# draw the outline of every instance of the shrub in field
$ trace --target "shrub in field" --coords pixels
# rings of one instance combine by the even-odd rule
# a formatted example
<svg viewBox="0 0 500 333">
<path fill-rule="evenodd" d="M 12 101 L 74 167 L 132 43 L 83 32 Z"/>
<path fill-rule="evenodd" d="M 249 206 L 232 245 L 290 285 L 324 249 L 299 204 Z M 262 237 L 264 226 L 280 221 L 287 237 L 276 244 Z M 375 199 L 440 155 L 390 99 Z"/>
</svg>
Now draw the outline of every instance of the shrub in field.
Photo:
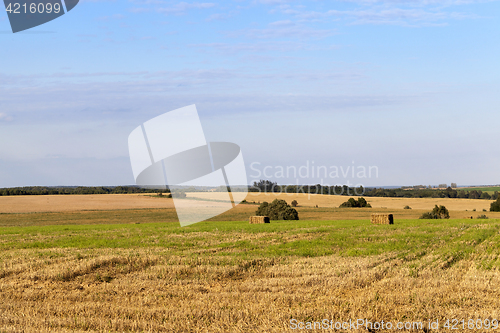
<svg viewBox="0 0 500 333">
<path fill-rule="evenodd" d="M 371 207 L 371 205 L 362 197 L 361 196 L 358 200 L 351 198 L 347 201 L 343 203 L 339 206 L 340 208 L 351 207 Z"/>
<path fill-rule="evenodd" d="M 490 207 L 490 211 L 500 211 L 500 198 L 498 198 L 495 202 L 491 203 Z"/>
<path fill-rule="evenodd" d="M 178 192 L 173 192 L 167 196 L 169 197 L 167 198 L 173 198 L 171 197 L 180 198 L 186 198 L 186 196 L 187 196 L 185 192 L 180 191 Z"/>
<path fill-rule="evenodd" d="M 435 206 L 431 212 L 424 213 L 418 218 L 423 219 L 450 219 L 449 212 L 444 205 L 440 205 L 439 208 L 436 204 Z"/>
<path fill-rule="evenodd" d="M 403 209 L 412 209 L 409 205 L 406 205 L 406 207 L 405 205 Z"/>
<path fill-rule="evenodd" d="M 476 218 L 479 219 L 488 219 L 489 217 L 483 214 L 481 215 L 480 215 Z"/>
<path fill-rule="evenodd" d="M 439 217 L 437 215 L 433 214 L 430 212 L 425 212 L 427 213 L 423 213 L 419 218 L 420 219 L 438 219 Z"/>
<path fill-rule="evenodd" d="M 295 200 L 294 199 L 291 203 L 292 208 L 293 207 L 297 207 L 298 206 L 298 202 Z"/>
<path fill-rule="evenodd" d="M 299 220 L 298 212 L 293 208 L 287 204 L 285 200 L 275 199 L 272 203 L 263 202 L 258 208 L 255 215 L 260 216 L 268 216 L 272 220 Z"/>
</svg>

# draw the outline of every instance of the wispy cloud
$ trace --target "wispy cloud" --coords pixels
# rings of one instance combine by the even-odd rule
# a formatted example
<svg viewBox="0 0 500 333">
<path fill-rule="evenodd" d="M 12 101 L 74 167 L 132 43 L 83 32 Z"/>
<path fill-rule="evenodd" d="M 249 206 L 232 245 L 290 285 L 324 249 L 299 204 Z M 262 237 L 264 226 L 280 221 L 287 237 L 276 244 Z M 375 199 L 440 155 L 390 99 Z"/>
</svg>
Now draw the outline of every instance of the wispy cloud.
<svg viewBox="0 0 500 333">
<path fill-rule="evenodd" d="M 311 8 L 311 6 L 299 6 L 283 5 L 277 6 L 274 10 L 291 16 L 298 22 L 328 22 L 334 20 L 341 20 L 349 24 L 383 24 L 407 26 L 433 26 L 447 25 L 451 20 L 472 19 L 480 18 L 475 13 L 452 11 L 449 7 L 482 2 L 490 2 L 499 0 L 447 0 L 443 1 L 439 0 L 346 0 L 335 4 L 337 8 L 341 8 L 349 4 L 350 9 L 333 9 L 320 11 Z"/>
<path fill-rule="evenodd" d="M 317 38 L 324 38 L 332 35 L 336 32 L 332 29 L 315 29 L 290 20 L 285 20 L 268 23 L 268 27 L 261 29 L 249 29 L 226 32 L 227 37 L 233 37 L 244 36 L 255 39 L 265 39 L 288 38 L 304 39 Z"/>
<path fill-rule="evenodd" d="M 12 121 L 13 118 L 7 114 L 5 113 L 0 113 L 0 122 L 3 122 Z"/>
<path fill-rule="evenodd" d="M 287 52 L 292 51 L 302 50 L 306 48 L 306 45 L 302 43 L 288 42 L 260 42 L 256 43 L 212 43 L 194 44 L 190 46 L 201 49 L 212 49 L 224 53 L 232 54 L 241 52 L 246 54 L 251 53 L 259 53 L 271 51 Z"/>
<path fill-rule="evenodd" d="M 106 16 L 102 16 L 95 19 L 98 21 L 105 21 L 116 20 L 120 20 L 124 18 L 125 16 L 121 14 L 113 14 L 115 15 Z"/>
<path fill-rule="evenodd" d="M 134 8 L 130 8 L 129 11 L 133 13 L 141 13 L 150 12 L 151 10 L 150 8 L 136 7 L 132 7 Z"/>
<path fill-rule="evenodd" d="M 292 0 L 258 0 L 259 3 L 271 5 L 281 4 L 285 4 L 294 1 Z"/>
<path fill-rule="evenodd" d="M 208 43 L 192 44 L 189 46 L 196 48 L 201 52 L 216 51 L 225 54 L 231 55 L 238 54 L 242 54 L 246 56 L 258 54 L 263 57 L 263 53 L 275 52 L 282 53 L 289 53 L 294 51 L 335 49 L 340 47 L 335 45 L 322 46 L 296 41 L 255 41 L 257 42 L 237 43 Z"/>
<path fill-rule="evenodd" d="M 357 3 L 362 4 L 373 4 L 396 5 L 402 5 L 421 6 L 436 5 L 444 7 L 445 6 L 452 6 L 472 4 L 476 4 L 499 1 L 497 0 L 342 0 L 345 2 Z"/>
<path fill-rule="evenodd" d="M 227 20 L 232 17 L 232 14 L 228 13 L 218 13 L 210 15 L 207 19 L 207 21 L 222 21 Z"/>
<path fill-rule="evenodd" d="M 188 11 L 194 9 L 206 9 L 210 8 L 215 7 L 215 3 L 205 3 L 195 2 L 193 3 L 181 2 L 173 6 L 167 7 L 162 7 L 155 9 L 159 12 L 165 14 L 174 14 L 178 15 L 183 14 Z"/>
<path fill-rule="evenodd" d="M 331 10 L 325 13 L 325 16 L 351 19 L 353 24 L 388 24 L 412 26 L 426 25 L 445 24 L 448 19 L 457 19 L 472 18 L 477 16 L 454 12 L 449 13 L 441 11 L 436 11 L 417 9 L 410 9 L 392 8 L 390 9 L 375 9 L 363 10 L 343 11 Z"/>
</svg>

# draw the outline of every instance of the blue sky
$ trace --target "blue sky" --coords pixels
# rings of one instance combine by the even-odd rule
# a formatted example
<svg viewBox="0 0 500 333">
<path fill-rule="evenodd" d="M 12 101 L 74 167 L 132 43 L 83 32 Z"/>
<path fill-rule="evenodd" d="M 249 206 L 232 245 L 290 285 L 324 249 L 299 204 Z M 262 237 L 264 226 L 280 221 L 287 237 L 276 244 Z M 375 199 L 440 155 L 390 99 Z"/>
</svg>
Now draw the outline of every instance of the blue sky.
<svg viewBox="0 0 500 333">
<path fill-rule="evenodd" d="M 500 3 L 496 1 L 376 1 L 289 1 L 283 0 L 200 2 L 150 0 L 142 1 L 81 1 L 78 6 L 58 19 L 28 31 L 12 34 L 5 11 L 0 17 L 0 187 L 36 185 L 117 185 L 134 183 L 127 147 L 128 134 L 144 121 L 176 108 L 196 104 L 208 141 L 233 141 L 241 146 L 250 182 L 258 178 L 256 169 L 311 165 L 344 168 L 377 166 L 378 177 L 296 178 L 265 177 L 284 183 L 362 184 L 366 186 L 455 183 L 462 184 L 498 184 L 500 103 L 500 47 L 497 41 L 500 34 Z"/>
</svg>

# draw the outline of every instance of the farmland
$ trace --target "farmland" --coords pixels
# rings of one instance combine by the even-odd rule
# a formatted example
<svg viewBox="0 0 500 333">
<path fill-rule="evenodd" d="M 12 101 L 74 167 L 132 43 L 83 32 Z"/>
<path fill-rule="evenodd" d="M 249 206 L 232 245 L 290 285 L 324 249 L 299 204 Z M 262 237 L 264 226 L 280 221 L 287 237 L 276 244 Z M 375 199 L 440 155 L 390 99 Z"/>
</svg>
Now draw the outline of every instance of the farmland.
<svg viewBox="0 0 500 333">
<path fill-rule="evenodd" d="M 2 200 L 12 197 L 0 197 L 0 331 L 53 332 L 124 332 L 289 332 L 291 318 L 303 322 L 327 319 L 346 321 L 364 318 L 373 321 L 418 321 L 439 320 L 442 326 L 446 319 L 500 319 L 500 216 L 482 210 L 491 200 L 367 198 L 373 207 L 360 209 L 336 208 L 348 197 L 296 195 L 285 200 L 298 200 L 300 221 L 274 221 L 265 225 L 248 225 L 248 216 L 254 213 L 257 205 L 243 204 L 211 220 L 180 228 L 170 199 L 141 195 L 102 195 L 95 196 L 51 196 L 48 205 L 42 204 L 46 197 L 19 198 L 19 206 Z M 431 210 L 434 204 L 443 204 L 450 209 L 451 220 L 416 220 L 421 212 Z M 395 225 L 371 225 L 368 220 L 370 212 L 394 212 Z M 264 202 L 266 194 L 249 194 L 247 201 Z M 475 220 L 477 214 L 487 214 L 491 219 Z M 462 219 L 464 214 L 473 215 L 473 219 Z M 412 210 L 402 210 L 403 205 L 412 206 Z"/>
<path fill-rule="evenodd" d="M 496 191 L 500 192 L 500 186 L 489 186 L 485 187 L 470 187 L 460 188 L 457 190 L 464 190 L 469 191 L 474 190 L 478 191 L 487 192 L 490 194 L 492 194 Z"/>
</svg>

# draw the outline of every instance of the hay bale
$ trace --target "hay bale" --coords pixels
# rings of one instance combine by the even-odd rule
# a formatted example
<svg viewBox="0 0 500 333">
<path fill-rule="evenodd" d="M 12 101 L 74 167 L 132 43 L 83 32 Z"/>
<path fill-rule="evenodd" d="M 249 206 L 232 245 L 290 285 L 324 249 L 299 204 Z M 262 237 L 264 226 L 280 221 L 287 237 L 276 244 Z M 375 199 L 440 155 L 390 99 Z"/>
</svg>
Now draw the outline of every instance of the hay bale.
<svg viewBox="0 0 500 333">
<path fill-rule="evenodd" d="M 268 216 L 250 216 L 249 221 L 250 224 L 255 224 L 270 223 L 270 220 Z"/>
<path fill-rule="evenodd" d="M 394 224 L 393 215 L 393 214 L 378 213 L 375 213 L 371 214 L 371 223 L 374 224 Z"/>
</svg>

